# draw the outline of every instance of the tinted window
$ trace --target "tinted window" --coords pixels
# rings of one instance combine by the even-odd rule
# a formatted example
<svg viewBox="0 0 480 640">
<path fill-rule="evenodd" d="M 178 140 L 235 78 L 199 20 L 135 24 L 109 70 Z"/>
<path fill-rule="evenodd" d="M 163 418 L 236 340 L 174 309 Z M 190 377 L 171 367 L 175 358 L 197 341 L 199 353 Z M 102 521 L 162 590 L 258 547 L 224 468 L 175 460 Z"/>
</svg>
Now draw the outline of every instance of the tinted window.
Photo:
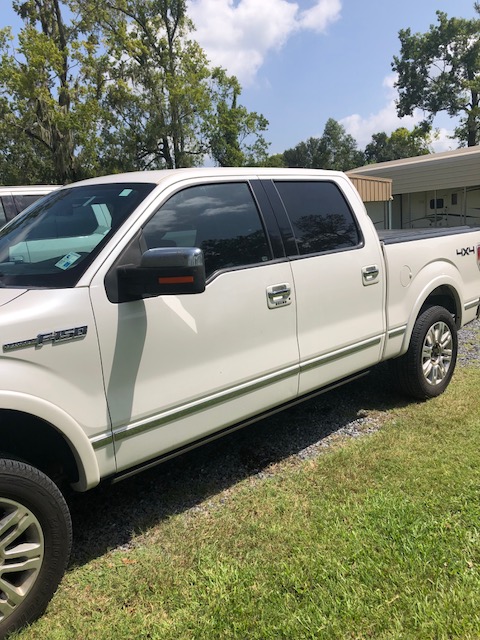
<svg viewBox="0 0 480 640">
<path fill-rule="evenodd" d="M 28 206 L 43 196 L 41 195 L 14 195 L 13 198 L 16 208 L 17 212 L 19 213 L 28 207 Z"/>
<path fill-rule="evenodd" d="M 0 197 L 0 226 L 3 226 L 6 222 L 6 216 L 4 208 L 2 203 L 2 199 Z"/>
<path fill-rule="evenodd" d="M 304 182 L 296 181 L 289 182 L 277 181 L 276 186 L 291 221 L 300 254 L 306 254 L 336 250 L 354 247 L 358 245 L 360 241 L 359 232 L 351 211 L 338 187 L 332 182 Z"/>
<path fill-rule="evenodd" d="M 247 183 L 223 183 L 196 186 L 185 189 L 172 196 L 144 227 L 144 238 L 148 248 L 165 247 L 169 246 L 198 247 L 204 251 L 207 276 L 220 269 L 265 262 L 271 259 L 271 253 L 257 208 Z"/>
<path fill-rule="evenodd" d="M 12 220 L 17 214 L 17 210 L 14 203 L 12 195 L 7 196 L 2 196 L 2 204 L 3 208 L 7 221 Z"/>
</svg>

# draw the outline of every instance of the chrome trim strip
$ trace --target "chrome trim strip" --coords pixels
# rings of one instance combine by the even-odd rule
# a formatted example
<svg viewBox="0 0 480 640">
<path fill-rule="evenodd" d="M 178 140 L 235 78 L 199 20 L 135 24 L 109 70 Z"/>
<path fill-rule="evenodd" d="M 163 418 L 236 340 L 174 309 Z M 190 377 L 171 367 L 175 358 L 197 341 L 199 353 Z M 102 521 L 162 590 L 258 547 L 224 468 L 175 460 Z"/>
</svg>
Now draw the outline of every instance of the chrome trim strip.
<svg viewBox="0 0 480 640">
<path fill-rule="evenodd" d="M 406 325 L 404 325 L 404 326 L 393 329 L 388 332 L 388 339 L 392 339 L 399 336 L 404 335 L 406 331 Z"/>
<path fill-rule="evenodd" d="M 111 432 L 109 433 L 100 435 L 89 438 L 90 443 L 95 451 L 99 449 L 107 446 L 113 443 L 113 436 Z"/>
<path fill-rule="evenodd" d="M 172 450 L 166 452 L 133 467 L 128 468 L 111 477 L 111 482 L 115 483 L 158 465 L 181 454 L 213 441 L 220 438 L 224 435 L 228 434 L 283 411 L 290 407 L 294 406 L 345 384 L 366 375 L 369 370 L 365 370 L 358 373 L 314 391 L 291 400 L 283 404 L 275 406 L 266 411 L 234 424 Z"/>
<path fill-rule="evenodd" d="M 476 298 L 476 299 L 464 304 L 464 310 L 466 311 L 471 309 L 479 305 L 480 303 L 480 298 Z"/>
<path fill-rule="evenodd" d="M 155 416 L 116 428 L 112 434 L 96 436 L 90 439 L 92 446 L 97 449 L 159 427 L 174 420 L 189 416 L 200 411 L 208 409 L 222 403 L 242 396 L 248 393 L 296 375 L 301 372 L 317 367 L 382 343 L 383 334 L 358 343 L 286 368 L 280 371 L 244 383 L 233 388 L 224 390 L 208 396 L 174 407 Z"/>
<path fill-rule="evenodd" d="M 244 383 L 233 388 L 218 392 L 209 396 L 191 402 L 187 404 L 178 406 L 159 414 L 155 417 L 133 423 L 115 430 L 113 435 L 116 442 L 124 439 L 158 427 L 173 420 L 185 417 L 195 413 L 212 407 L 223 402 L 228 401 L 269 385 L 298 374 L 299 366 L 296 364 L 281 371 Z"/>
<path fill-rule="evenodd" d="M 302 372 L 353 354 L 381 343 L 383 335 L 365 340 L 354 345 L 342 348 L 330 353 L 310 359 L 310 360 L 300 363 L 300 371 Z"/>
</svg>

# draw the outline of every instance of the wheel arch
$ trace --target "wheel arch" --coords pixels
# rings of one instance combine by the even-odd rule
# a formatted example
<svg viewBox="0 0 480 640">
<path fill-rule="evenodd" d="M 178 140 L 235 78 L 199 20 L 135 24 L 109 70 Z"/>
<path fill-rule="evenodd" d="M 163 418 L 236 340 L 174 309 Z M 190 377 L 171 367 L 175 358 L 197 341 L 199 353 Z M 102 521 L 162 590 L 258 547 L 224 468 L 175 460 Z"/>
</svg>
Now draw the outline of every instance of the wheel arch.
<svg viewBox="0 0 480 640">
<path fill-rule="evenodd" d="M 446 309 L 453 317 L 457 329 L 462 326 L 462 316 L 463 310 L 460 296 L 454 282 L 435 283 L 428 289 L 423 291 L 417 300 L 412 311 L 406 330 L 401 353 L 405 353 L 408 349 L 415 325 L 420 315 L 427 309 L 434 306 L 440 306 Z"/>
<path fill-rule="evenodd" d="M 433 306 L 441 306 L 451 313 L 454 319 L 457 329 L 461 328 L 462 320 L 462 314 L 463 310 L 459 294 L 454 286 L 449 284 L 444 284 L 437 287 L 426 297 L 417 314 L 418 315 L 426 309 Z"/>
<path fill-rule="evenodd" d="M 23 394 L 8 394 L 0 392 L 0 418 L 2 425 L 2 437 L 0 448 L 2 455 L 22 460 L 36 467 L 54 479 L 60 478 L 68 481 L 74 490 L 84 491 L 98 484 L 100 480 L 99 468 L 93 447 L 81 427 L 65 412 L 41 399 Z M 9 430 L 9 422 L 12 426 Z"/>
</svg>

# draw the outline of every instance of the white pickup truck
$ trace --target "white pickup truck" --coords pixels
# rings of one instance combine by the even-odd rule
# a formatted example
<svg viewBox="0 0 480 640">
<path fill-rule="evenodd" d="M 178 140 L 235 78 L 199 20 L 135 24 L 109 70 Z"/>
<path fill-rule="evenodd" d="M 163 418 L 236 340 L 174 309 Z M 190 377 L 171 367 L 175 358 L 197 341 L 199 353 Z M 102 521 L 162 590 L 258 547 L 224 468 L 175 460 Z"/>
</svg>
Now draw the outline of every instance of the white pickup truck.
<svg viewBox="0 0 480 640">
<path fill-rule="evenodd" d="M 480 300 L 480 230 L 465 228 L 386 233 L 381 241 L 354 187 L 343 173 L 322 171 L 263 169 L 202 169 L 130 173 L 89 180 L 53 191 L 0 230 L 0 637 L 41 615 L 64 573 L 71 546 L 71 523 L 68 508 L 59 487 L 62 481 L 83 492 L 105 480 L 118 480 L 360 375 L 379 362 L 393 358 L 399 384 L 412 396 L 425 400 L 444 391 L 455 369 L 458 328 L 478 316 Z"/>
</svg>

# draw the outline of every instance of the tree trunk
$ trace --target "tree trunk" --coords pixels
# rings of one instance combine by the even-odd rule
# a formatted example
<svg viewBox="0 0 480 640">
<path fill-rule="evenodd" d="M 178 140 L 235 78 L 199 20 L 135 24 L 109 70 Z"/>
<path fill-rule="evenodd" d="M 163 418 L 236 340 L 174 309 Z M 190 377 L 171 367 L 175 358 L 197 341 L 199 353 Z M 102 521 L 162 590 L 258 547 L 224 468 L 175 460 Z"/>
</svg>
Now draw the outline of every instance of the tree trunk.
<svg viewBox="0 0 480 640">
<path fill-rule="evenodd" d="M 478 127 L 478 122 L 477 124 L 479 101 L 479 95 L 477 91 L 471 90 L 471 100 L 472 108 L 467 113 L 467 143 L 468 147 L 475 146 L 477 145 L 478 139 L 477 131 Z"/>
</svg>

